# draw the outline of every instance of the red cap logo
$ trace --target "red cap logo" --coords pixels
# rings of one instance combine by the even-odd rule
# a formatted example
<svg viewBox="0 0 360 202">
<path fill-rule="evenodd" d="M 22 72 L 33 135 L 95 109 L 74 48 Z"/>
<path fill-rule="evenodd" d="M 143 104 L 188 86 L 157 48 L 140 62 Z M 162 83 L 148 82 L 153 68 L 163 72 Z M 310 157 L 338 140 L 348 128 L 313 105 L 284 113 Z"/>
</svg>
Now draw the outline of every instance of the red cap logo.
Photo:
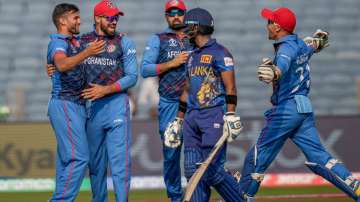
<svg viewBox="0 0 360 202">
<path fill-rule="evenodd" d="M 274 22 L 280 25 L 280 27 L 287 31 L 291 33 L 293 32 L 296 26 L 296 16 L 294 12 L 287 8 L 283 7 L 282 7 L 273 11 L 267 8 L 264 8 L 261 12 L 262 17 L 269 20 Z"/>
<path fill-rule="evenodd" d="M 94 16 L 114 16 L 119 15 L 123 16 L 125 14 L 117 8 L 110 0 L 103 0 L 97 4 L 94 9 Z"/>
<path fill-rule="evenodd" d="M 166 3 L 165 7 L 165 11 L 167 11 L 172 8 L 176 8 L 184 11 L 186 10 L 186 6 L 184 2 L 181 0 L 170 0 Z"/>
</svg>

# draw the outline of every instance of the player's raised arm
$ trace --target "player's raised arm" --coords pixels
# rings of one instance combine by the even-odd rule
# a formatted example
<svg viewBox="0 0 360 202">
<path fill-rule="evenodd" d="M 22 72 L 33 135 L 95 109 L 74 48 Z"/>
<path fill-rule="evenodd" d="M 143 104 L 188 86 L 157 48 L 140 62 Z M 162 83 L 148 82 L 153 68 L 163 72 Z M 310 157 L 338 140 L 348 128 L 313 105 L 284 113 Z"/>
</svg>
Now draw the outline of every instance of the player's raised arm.
<svg viewBox="0 0 360 202">
<path fill-rule="evenodd" d="M 67 56 L 64 52 L 58 51 L 53 55 L 53 60 L 57 70 L 61 72 L 67 71 L 72 69 L 85 60 L 87 57 L 99 54 L 103 52 L 104 50 L 105 45 L 105 41 L 96 41 L 92 43 L 85 49 L 78 54 L 70 57 Z"/>
</svg>

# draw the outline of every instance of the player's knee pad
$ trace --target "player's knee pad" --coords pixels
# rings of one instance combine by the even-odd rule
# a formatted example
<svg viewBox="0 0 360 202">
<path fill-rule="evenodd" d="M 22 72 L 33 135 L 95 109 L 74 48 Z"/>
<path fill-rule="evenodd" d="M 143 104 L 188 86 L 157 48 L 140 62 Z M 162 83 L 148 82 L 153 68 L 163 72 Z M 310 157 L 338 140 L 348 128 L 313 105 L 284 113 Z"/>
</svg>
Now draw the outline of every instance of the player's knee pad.
<svg viewBox="0 0 360 202">
<path fill-rule="evenodd" d="M 213 186 L 220 183 L 224 180 L 225 175 L 227 174 L 224 168 L 223 167 L 212 164 L 211 164 L 206 172 L 205 177 L 206 183 L 211 186 Z"/>
<path fill-rule="evenodd" d="M 351 176 L 346 177 L 346 179 L 342 179 L 337 173 L 333 172 L 333 169 L 336 164 L 340 163 L 339 161 L 335 159 L 331 159 L 324 165 L 319 164 L 311 162 L 305 162 L 305 165 L 312 171 L 316 174 L 321 176 L 326 179 L 353 199 L 357 200 L 358 198 L 358 194 L 357 194 L 359 187 L 359 182 L 355 177 Z"/>
<path fill-rule="evenodd" d="M 189 180 L 193 174 L 194 174 L 198 167 L 201 162 L 201 153 L 199 152 L 194 148 L 185 148 L 184 151 L 184 174 L 187 180 Z"/>
</svg>

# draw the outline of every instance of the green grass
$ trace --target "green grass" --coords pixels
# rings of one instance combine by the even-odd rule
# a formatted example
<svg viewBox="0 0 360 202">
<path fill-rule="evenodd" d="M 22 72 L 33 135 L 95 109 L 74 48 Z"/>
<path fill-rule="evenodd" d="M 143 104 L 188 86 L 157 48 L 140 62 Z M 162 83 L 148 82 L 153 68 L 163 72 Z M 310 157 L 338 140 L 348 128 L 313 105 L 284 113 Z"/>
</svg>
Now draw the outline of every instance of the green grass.
<svg viewBox="0 0 360 202">
<path fill-rule="evenodd" d="M 332 193 L 339 193 L 339 191 L 332 187 L 285 187 L 283 188 L 262 188 L 258 195 L 261 196 L 268 196 L 298 194 L 309 194 Z M 0 201 L 5 202 L 46 202 L 51 196 L 51 192 L 19 192 L 17 193 L 0 193 Z M 130 196 L 130 201 L 139 202 L 148 200 L 161 202 L 163 201 L 167 201 L 166 194 L 164 190 L 145 190 L 143 191 L 131 191 Z M 346 198 L 342 199 L 319 199 L 313 198 L 315 199 L 303 200 L 305 199 L 297 200 L 276 200 L 282 202 L 326 202 L 351 202 L 352 200 Z M 89 202 L 91 198 L 91 192 L 80 192 L 76 202 Z M 112 191 L 109 195 L 109 201 L 111 202 L 115 201 Z M 275 200 L 256 200 L 263 202 L 270 202 Z M 217 198 L 218 196 L 214 191 L 213 198 Z"/>
</svg>

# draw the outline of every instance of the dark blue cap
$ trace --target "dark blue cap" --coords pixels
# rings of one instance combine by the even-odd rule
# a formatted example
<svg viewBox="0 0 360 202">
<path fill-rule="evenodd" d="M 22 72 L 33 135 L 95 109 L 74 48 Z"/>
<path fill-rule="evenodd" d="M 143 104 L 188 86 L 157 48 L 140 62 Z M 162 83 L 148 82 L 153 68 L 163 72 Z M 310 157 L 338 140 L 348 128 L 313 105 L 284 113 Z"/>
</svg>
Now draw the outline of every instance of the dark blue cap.
<svg viewBox="0 0 360 202">
<path fill-rule="evenodd" d="M 207 10 L 200 8 L 195 8 L 188 11 L 185 16 L 185 20 L 184 21 L 186 25 L 190 25 L 192 24 L 205 26 L 214 27 L 214 21 L 212 16 Z"/>
</svg>

